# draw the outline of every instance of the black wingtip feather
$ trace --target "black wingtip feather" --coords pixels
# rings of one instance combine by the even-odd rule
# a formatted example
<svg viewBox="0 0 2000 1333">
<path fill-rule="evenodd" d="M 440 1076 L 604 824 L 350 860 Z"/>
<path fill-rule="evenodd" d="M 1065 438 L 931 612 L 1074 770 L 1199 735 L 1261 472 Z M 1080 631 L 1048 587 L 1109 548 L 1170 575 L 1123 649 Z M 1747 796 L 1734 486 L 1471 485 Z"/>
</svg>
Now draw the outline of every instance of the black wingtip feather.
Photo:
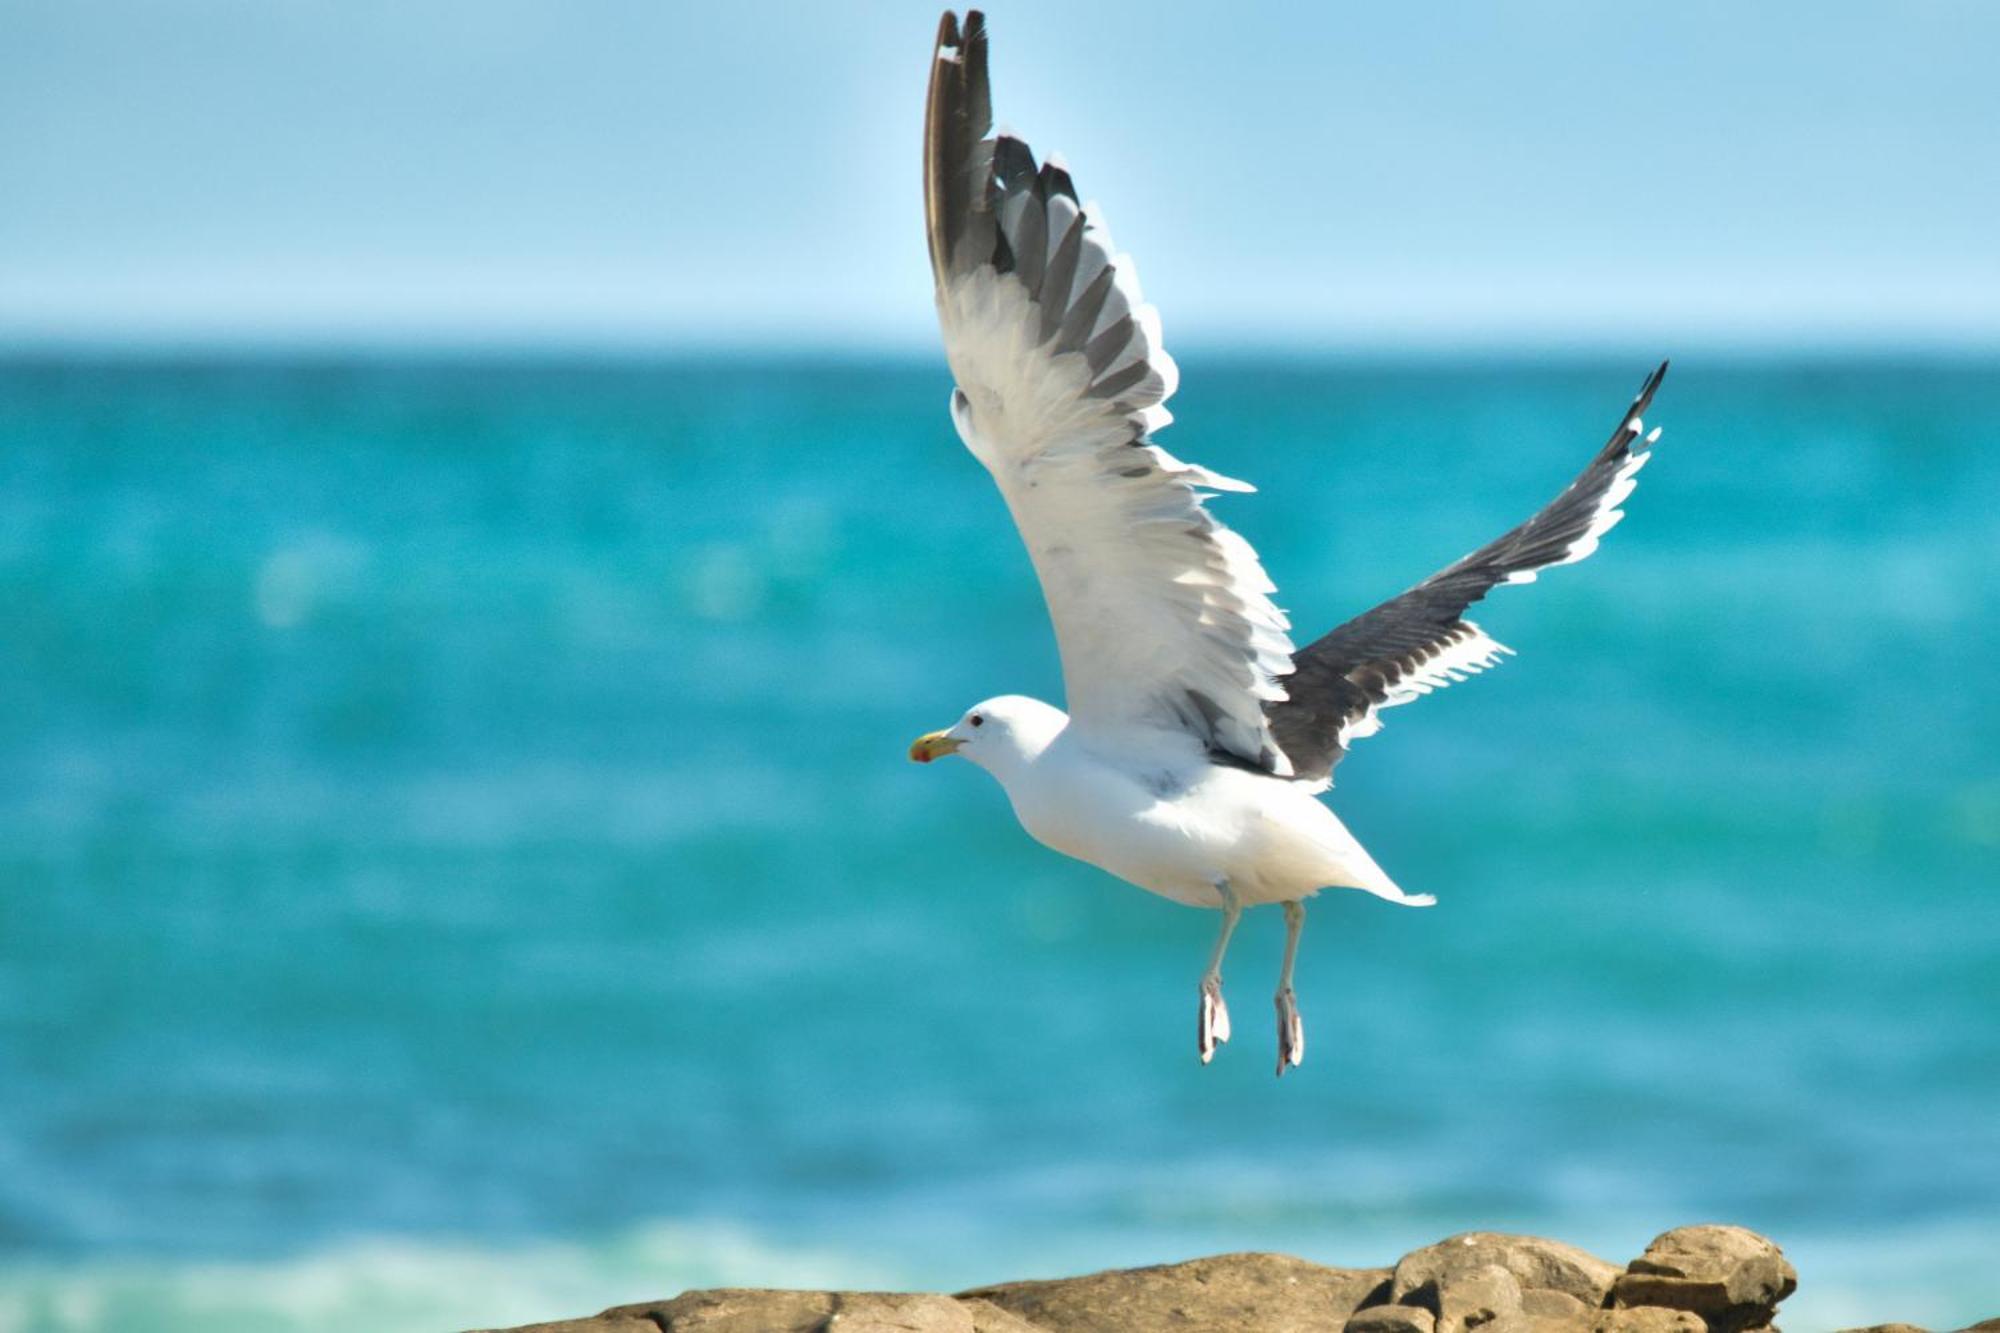
<svg viewBox="0 0 2000 1333">
<path fill-rule="evenodd" d="M 1664 360 L 1645 379 L 1627 414 L 1627 420 L 1633 417 L 1641 416 L 1648 410 L 1655 395 L 1662 383 L 1670 365 L 1670 361 Z"/>
<path fill-rule="evenodd" d="M 971 208 L 971 178 L 978 146 L 991 126 L 991 99 L 988 73 L 986 28 L 983 13 L 969 10 L 962 25 L 951 10 L 941 15 L 932 66 L 925 128 L 925 193 L 933 265 L 940 278 L 949 266 L 957 240 L 966 227 Z"/>
<path fill-rule="evenodd" d="M 1003 133 L 997 137 L 994 144 L 992 174 L 993 189 L 996 194 L 1006 194 L 1021 186 L 1032 183 L 1036 176 L 1037 169 L 1032 150 L 1024 141 L 1011 134 Z"/>
<path fill-rule="evenodd" d="M 1631 404 L 1620 417 L 1617 425 L 1598 455 L 1598 461 L 1602 462 L 1630 451 L 1636 444 L 1643 450 L 1638 431 L 1633 430 L 1632 423 L 1640 419 L 1650 410 L 1651 404 L 1667 373 L 1670 363 L 1664 359 L 1647 377 Z"/>
<path fill-rule="evenodd" d="M 1670 367 L 1670 360 L 1664 358 L 1657 368 L 1648 376 L 1636 400 L 1635 409 L 1640 410 L 1650 406 L 1651 400 L 1661 385 Z"/>
</svg>

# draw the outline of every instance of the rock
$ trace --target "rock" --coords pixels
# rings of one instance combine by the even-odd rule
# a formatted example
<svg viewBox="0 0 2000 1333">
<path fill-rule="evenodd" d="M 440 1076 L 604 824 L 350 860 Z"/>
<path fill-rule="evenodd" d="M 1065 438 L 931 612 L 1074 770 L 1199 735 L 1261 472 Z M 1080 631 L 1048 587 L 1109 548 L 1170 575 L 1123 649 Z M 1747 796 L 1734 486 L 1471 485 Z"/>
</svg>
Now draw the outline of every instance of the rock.
<svg viewBox="0 0 2000 1333">
<path fill-rule="evenodd" d="M 1419 1306 L 1384 1304 L 1359 1310 L 1349 1317 L 1343 1328 L 1343 1333 L 1434 1333 L 1437 1321 L 1431 1311 Z"/>
<path fill-rule="evenodd" d="M 1489 1268 L 1503 1269 L 1516 1283 L 1520 1315 L 1527 1315 L 1526 1302 L 1531 1293 L 1550 1292 L 1570 1297 L 1588 1310 L 1599 1308 L 1620 1270 L 1614 1265 L 1569 1245 L 1544 1239 L 1495 1233 L 1466 1233 L 1406 1254 L 1394 1269 L 1389 1296 L 1394 1302 L 1423 1305 L 1443 1317 L 1443 1295 L 1457 1284 Z"/>
<path fill-rule="evenodd" d="M 1043 1333 L 1032 1325 L 988 1303 L 933 1294 L 717 1289 L 687 1293 L 670 1301 L 616 1307 L 590 1319 L 530 1326 L 509 1333 Z"/>
<path fill-rule="evenodd" d="M 1530 1318 L 1555 1328 L 1586 1328 L 1598 1310 L 1572 1295 L 1549 1289 L 1536 1289 L 1524 1293 L 1522 1303 L 1523 1313 Z"/>
<path fill-rule="evenodd" d="M 1037 1333 L 1043 1333 L 1039 1327 L 993 1303 L 983 1299 L 956 1297 L 959 1302 L 972 1312 L 974 1333 Z"/>
<path fill-rule="evenodd" d="M 502 1330 L 481 1330 L 474 1333 L 658 1333 L 658 1325 L 647 1319 L 628 1316 L 613 1316 L 609 1312 L 596 1316 L 523 1326 Z"/>
<path fill-rule="evenodd" d="M 1542 1238 L 1471 1232 L 1413 1251 L 1390 1269 L 1338 1269 L 1279 1254 L 1243 1253 L 1065 1279 L 1003 1283 L 951 1296 L 939 1294 L 718 1289 L 685 1293 L 673 1300 L 616 1307 L 590 1318 L 526 1326 L 511 1333 L 1156 1333 L 1663 1333 L 1745 1333 L 1770 1327 L 1777 1305 L 1797 1287 L 1796 1273 L 1773 1242 L 1738 1226 L 1701 1225 L 1668 1230 L 1623 1271 L 1579 1249 Z M 1882 1324 L 1845 1333 L 1925 1333 L 1910 1324 Z M 1959 1333 L 2000 1333 L 2000 1320 L 1987 1320 Z"/>
<path fill-rule="evenodd" d="M 1591 1333 L 1706 1333 L 1707 1326 L 1700 1317 L 1688 1311 L 1667 1309 L 1659 1307 L 1630 1307 L 1598 1311 L 1588 1326 Z"/>
<path fill-rule="evenodd" d="M 1473 1330 L 1490 1327 L 1490 1333 L 1513 1328 L 1524 1323 L 1523 1297 L 1520 1283 L 1512 1272 L 1497 1263 L 1457 1273 L 1437 1290 L 1439 1315 L 1436 1326 L 1438 1333 L 1469 1333 Z"/>
<path fill-rule="evenodd" d="M 1114 1270 L 1077 1278 L 1010 1283 L 963 1292 L 961 1299 L 984 1299 L 1043 1328 L 1068 1333 L 1133 1333 L 1137 1330 L 1172 1330 L 1176 1333 L 1239 1333 L 1243 1329 L 1283 1330 L 1287 1333 L 1340 1333 L 1351 1313 L 1383 1284 L 1388 1270 L 1338 1270 L 1280 1254 L 1244 1253 L 1139 1269 Z"/>
<path fill-rule="evenodd" d="M 1796 1272 L 1774 1243 L 1741 1226 L 1702 1225 L 1677 1228 L 1656 1238 L 1613 1284 L 1611 1302 L 1620 1307 L 1655 1306 L 1692 1312 L 1702 1317 L 1711 1333 L 1730 1333 L 1769 1326 L 1778 1303 L 1797 1288 Z"/>
</svg>

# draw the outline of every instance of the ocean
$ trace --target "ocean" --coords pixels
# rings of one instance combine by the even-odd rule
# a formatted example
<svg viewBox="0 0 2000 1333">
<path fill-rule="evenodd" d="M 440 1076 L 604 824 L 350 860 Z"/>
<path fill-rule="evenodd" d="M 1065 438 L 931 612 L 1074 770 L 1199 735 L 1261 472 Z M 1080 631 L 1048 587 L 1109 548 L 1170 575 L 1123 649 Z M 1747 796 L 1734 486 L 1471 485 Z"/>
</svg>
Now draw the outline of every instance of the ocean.
<svg viewBox="0 0 2000 1333">
<path fill-rule="evenodd" d="M 1042 850 L 1015 827 L 998 786 L 967 764 L 910 765 L 907 742 L 995 692 L 1062 696 L 1039 592 L 998 497 L 951 432 L 940 359 L 743 360 L 16 360 L 0 366 L 0 1333 L 439 1330 L 552 1318 L 710 1283 L 948 1287 L 1258 1247 L 1366 1266 L 1461 1229 L 1548 1233 L 1623 1262 L 1670 1225 L 1736 1221 L 1780 1240 L 1803 1278 L 1780 1318 L 1795 1331 L 1902 1318 L 1945 1329 L 2000 1310 L 2000 365 L 1967 361 L 1682 359 L 1652 413 L 1666 433 L 1621 526 L 1592 561 L 1495 594 L 1476 615 L 1517 658 L 1388 716 L 1341 767 L 1332 804 L 1426 912 L 1335 892 L 1312 903 L 1298 971 L 1308 1062 L 1275 1081 L 1269 995 L 1283 931 L 1275 910 L 1248 914 L 1226 969 L 1238 1035 L 1206 1069 L 1193 1056 L 1196 984 L 1216 922 Z M 1649 364 L 1275 359 L 1189 354 L 1169 448 L 1262 487 L 1217 508 L 1263 552 L 1303 640 L 1396 592 L 1538 508 L 1602 442 Z"/>
</svg>

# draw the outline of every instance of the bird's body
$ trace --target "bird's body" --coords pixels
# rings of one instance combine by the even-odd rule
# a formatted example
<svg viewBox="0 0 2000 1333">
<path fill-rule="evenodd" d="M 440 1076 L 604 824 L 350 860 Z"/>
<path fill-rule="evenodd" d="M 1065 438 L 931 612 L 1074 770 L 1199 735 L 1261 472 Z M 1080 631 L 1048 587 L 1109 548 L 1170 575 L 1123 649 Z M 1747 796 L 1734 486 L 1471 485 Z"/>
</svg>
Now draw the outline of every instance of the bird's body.
<svg viewBox="0 0 2000 1333">
<path fill-rule="evenodd" d="M 1192 746 L 1136 767 L 1127 756 L 1102 754 L 1069 728 L 1066 714 L 1040 701 L 1016 697 L 982 704 L 982 728 L 993 732 L 971 755 L 1000 782 L 1023 828 L 1040 843 L 1177 903 L 1215 909 L 1225 906 L 1219 885 L 1230 884 L 1243 907 L 1300 900 L 1328 887 L 1355 887 L 1394 901 L 1423 904 L 1399 890 L 1334 814 L 1305 784 L 1234 765 L 1216 763 Z"/>
<path fill-rule="evenodd" d="M 1037 162 L 1023 140 L 992 127 L 985 20 L 976 12 L 941 21 L 926 120 L 925 194 L 938 313 L 955 385 L 949 411 L 961 439 L 1004 496 L 1040 579 L 1060 648 L 1068 710 L 1012 694 L 974 705 L 954 727 L 919 738 L 910 755 L 922 761 L 959 753 L 1000 781 L 1023 828 L 1043 844 L 1173 901 L 1221 911 L 1222 926 L 1201 985 L 1198 1044 L 1204 1062 L 1231 1033 L 1219 972 L 1234 925 L 1245 906 L 1283 904 L 1288 938 L 1278 994 L 1279 1072 L 1302 1059 L 1305 1039 L 1290 984 L 1306 899 L 1325 888 L 1352 887 L 1405 906 L 1429 906 L 1431 896 L 1404 894 L 1320 798 L 1350 743 L 1379 729 L 1380 712 L 1495 665 L 1507 651 L 1461 614 L 1495 586 L 1533 581 L 1540 569 L 1584 559 L 1618 520 L 1652 440 L 1641 419 L 1666 368 L 1662 364 L 1577 479 L 1530 519 L 1371 610 L 1296 648 L 1255 550 L 1208 511 L 1212 494 L 1253 488 L 1176 458 L 1155 443 L 1179 376 L 1126 256 L 1115 252 L 1094 208 L 1080 203 L 1064 165 Z"/>
</svg>

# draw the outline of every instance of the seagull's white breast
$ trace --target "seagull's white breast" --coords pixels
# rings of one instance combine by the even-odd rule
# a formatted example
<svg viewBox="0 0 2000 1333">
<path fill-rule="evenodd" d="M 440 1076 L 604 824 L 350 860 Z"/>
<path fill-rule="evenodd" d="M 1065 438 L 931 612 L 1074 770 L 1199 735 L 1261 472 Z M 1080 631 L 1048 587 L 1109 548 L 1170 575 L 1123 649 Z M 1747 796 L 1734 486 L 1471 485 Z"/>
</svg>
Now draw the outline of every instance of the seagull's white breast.
<svg viewBox="0 0 2000 1333">
<path fill-rule="evenodd" d="M 1213 885 L 1222 872 L 1229 839 L 1202 825 L 1197 811 L 1185 805 L 1185 779 L 1167 769 L 1157 774 L 1140 774 L 1101 762 L 1078 744 L 1059 742 L 1004 784 L 1022 827 L 1039 842 L 1162 895 L 1193 905 L 1219 906 L 1221 898 Z"/>
<path fill-rule="evenodd" d="M 1220 907 L 1219 881 L 1227 880 L 1245 905 L 1301 898 L 1328 886 L 1352 886 L 1396 898 L 1403 896 L 1331 812 L 1299 784 L 1201 760 L 1154 768 L 1109 762 L 1065 733 L 1028 764 L 999 776 L 1023 828 L 1041 843 L 1167 898 L 1193 906 Z"/>
</svg>

